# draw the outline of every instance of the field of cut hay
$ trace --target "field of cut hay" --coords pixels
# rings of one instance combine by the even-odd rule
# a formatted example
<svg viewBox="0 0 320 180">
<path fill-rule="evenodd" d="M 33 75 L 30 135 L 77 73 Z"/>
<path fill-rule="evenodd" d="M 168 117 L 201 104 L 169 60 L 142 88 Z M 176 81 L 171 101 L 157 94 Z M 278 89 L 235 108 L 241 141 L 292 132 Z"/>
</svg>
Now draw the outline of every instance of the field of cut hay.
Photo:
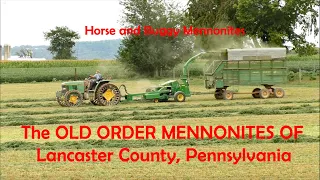
<svg viewBox="0 0 320 180">
<path fill-rule="evenodd" d="M 108 107 L 95 106 L 87 102 L 79 107 L 68 108 L 59 106 L 55 99 L 55 92 L 61 88 L 61 82 L 21 84 L 1 84 L 1 179 L 110 179 L 209 179 L 293 179 L 317 179 L 319 175 L 319 81 L 306 81 L 302 83 L 294 82 L 282 87 L 286 92 L 286 96 L 282 98 L 256 99 L 247 94 L 235 95 L 235 99 L 230 101 L 216 100 L 212 94 L 193 95 L 182 103 L 169 101 L 157 103 L 141 101 L 129 102 L 121 102 L 117 105 Z M 212 140 L 204 139 L 160 140 L 160 132 L 156 133 L 157 140 L 99 140 L 95 134 L 88 140 L 79 141 L 73 140 L 60 140 L 54 136 L 49 139 L 34 140 L 30 139 L 24 139 L 22 125 L 34 125 L 40 129 L 47 129 L 53 132 L 57 126 L 64 124 L 78 127 L 82 125 L 90 126 L 95 131 L 99 126 L 126 125 L 134 126 L 143 125 L 151 125 L 157 128 L 183 125 L 192 127 L 201 126 L 215 126 L 260 125 L 265 126 L 274 125 L 276 138 L 267 141 L 251 140 Z M 163 149 L 168 152 L 175 152 L 181 160 L 178 164 L 171 164 L 159 162 L 122 162 L 116 157 L 110 162 L 66 162 L 42 163 L 36 161 L 36 147 L 41 147 L 41 155 L 51 151 L 88 151 L 92 150 L 117 153 L 121 148 L 128 147 L 131 151 L 144 152 L 159 151 Z M 286 162 L 245 162 L 241 161 L 236 164 L 229 162 L 201 162 L 195 158 L 188 162 L 185 158 L 186 148 L 194 148 L 198 151 L 241 152 L 244 147 L 247 152 L 272 151 L 291 152 L 291 162 Z M 126 84 L 129 93 L 144 92 L 146 88 L 158 84 L 163 81 L 147 80 L 132 81 L 122 80 L 114 81 L 115 85 Z M 279 139 L 279 128 L 284 125 L 293 126 L 303 125 L 303 134 L 299 136 L 297 141 Z M 201 80 L 195 79 L 190 81 L 192 92 L 209 92 L 204 88 Z M 244 87 L 240 86 L 238 91 L 251 92 L 255 87 Z M 74 133 L 79 133 L 77 127 Z"/>
</svg>

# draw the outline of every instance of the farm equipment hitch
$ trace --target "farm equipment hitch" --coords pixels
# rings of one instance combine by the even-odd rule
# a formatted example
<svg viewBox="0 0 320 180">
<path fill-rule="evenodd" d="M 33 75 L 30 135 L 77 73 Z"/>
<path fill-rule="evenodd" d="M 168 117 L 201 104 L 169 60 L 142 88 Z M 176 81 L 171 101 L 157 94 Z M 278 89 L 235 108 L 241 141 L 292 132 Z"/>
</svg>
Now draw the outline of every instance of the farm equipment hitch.
<svg viewBox="0 0 320 180">
<path fill-rule="evenodd" d="M 144 97 L 142 96 L 146 93 L 140 93 L 132 94 L 128 93 L 127 88 L 124 84 L 121 84 L 119 87 L 120 92 L 121 92 L 121 88 L 123 88 L 125 92 L 125 95 L 120 94 L 122 95 L 120 96 L 125 98 L 125 100 L 129 101 L 133 101 L 133 97 L 137 96 Z"/>
</svg>

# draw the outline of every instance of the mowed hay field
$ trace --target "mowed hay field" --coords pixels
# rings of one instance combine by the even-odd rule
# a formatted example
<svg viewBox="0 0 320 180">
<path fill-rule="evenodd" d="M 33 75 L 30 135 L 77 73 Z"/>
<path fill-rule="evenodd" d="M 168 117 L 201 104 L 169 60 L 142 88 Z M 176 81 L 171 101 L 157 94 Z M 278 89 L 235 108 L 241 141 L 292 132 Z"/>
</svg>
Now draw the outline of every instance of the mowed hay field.
<svg viewBox="0 0 320 180">
<path fill-rule="evenodd" d="M 274 98 L 264 99 L 255 99 L 249 94 L 235 95 L 233 101 L 216 100 L 212 94 L 193 95 L 183 103 L 171 102 L 163 102 L 157 103 L 140 101 L 132 102 L 120 102 L 117 106 L 108 107 L 94 106 L 87 102 L 79 107 L 68 108 L 59 106 L 55 99 L 55 92 L 61 88 L 61 82 L 41 83 L 1 84 L 1 179 L 146 179 L 318 179 L 319 175 L 319 81 L 305 81 L 301 83 L 293 82 L 281 87 L 286 91 L 286 96 L 281 99 Z M 52 133 L 60 124 L 76 126 L 85 125 L 90 126 L 93 132 L 101 125 L 109 126 L 114 125 L 153 125 L 159 130 L 161 126 L 186 125 L 194 126 L 241 125 L 273 125 L 276 138 L 269 141 L 227 140 L 138 140 L 99 140 L 95 135 L 89 140 L 82 141 L 58 140 L 54 135 L 46 140 L 24 140 L 21 125 L 34 125 L 40 129 L 49 129 Z M 49 151 L 90 151 L 94 149 L 107 152 L 114 151 L 116 155 L 122 147 L 129 147 L 131 151 L 141 151 L 145 152 L 165 150 L 171 152 L 176 152 L 181 161 L 179 164 L 171 164 L 156 162 L 123 163 L 115 156 L 111 162 L 97 163 L 91 162 L 87 163 L 71 162 L 40 163 L 36 161 L 36 147 L 41 147 L 43 155 Z M 291 162 L 240 162 L 235 165 L 230 162 L 201 162 L 194 159 L 189 162 L 185 161 L 185 149 L 192 147 L 205 152 L 213 151 L 240 152 L 244 147 L 248 152 L 269 151 L 274 152 L 278 150 L 292 152 Z M 136 81 L 120 80 L 113 82 L 117 85 L 126 84 L 129 93 L 144 92 L 146 88 L 160 83 L 165 80 L 148 80 L 144 79 Z M 303 133 L 297 141 L 284 141 L 279 138 L 279 128 L 284 125 L 304 125 Z M 202 80 L 196 79 L 190 81 L 191 92 L 212 92 L 205 89 Z M 256 87 L 240 86 L 238 91 L 245 92 L 250 92 Z M 161 133 L 157 130 L 156 137 L 160 139 Z M 78 134 L 77 128 L 74 133 Z"/>
</svg>

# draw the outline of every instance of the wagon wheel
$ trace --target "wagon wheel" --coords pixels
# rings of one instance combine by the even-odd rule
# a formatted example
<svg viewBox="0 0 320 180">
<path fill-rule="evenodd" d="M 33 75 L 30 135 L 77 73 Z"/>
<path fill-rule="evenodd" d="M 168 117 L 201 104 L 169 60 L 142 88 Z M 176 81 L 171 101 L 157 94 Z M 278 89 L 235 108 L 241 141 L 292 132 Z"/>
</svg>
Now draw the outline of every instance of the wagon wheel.
<svg viewBox="0 0 320 180">
<path fill-rule="evenodd" d="M 225 90 L 223 94 L 223 98 L 226 100 L 232 100 L 233 98 L 233 92 L 228 90 Z"/>
<path fill-rule="evenodd" d="M 255 88 L 252 92 L 253 94 L 251 95 L 255 98 L 260 98 L 259 94 L 261 89 L 259 88 Z"/>
<path fill-rule="evenodd" d="M 153 99 L 154 103 L 158 103 L 159 101 L 159 99 L 154 99 L 154 101 Z"/>
<path fill-rule="evenodd" d="M 283 89 L 281 88 L 275 88 L 274 93 L 275 97 L 280 98 L 284 97 L 285 93 Z"/>
<path fill-rule="evenodd" d="M 64 101 L 66 106 L 70 107 L 74 106 L 78 106 L 82 104 L 83 100 L 82 94 L 78 91 L 77 90 L 74 90 L 66 92 L 65 97 L 65 101 Z"/>
<path fill-rule="evenodd" d="M 60 106 L 66 107 L 66 105 L 64 97 L 63 96 L 61 97 L 57 97 L 56 99 Z"/>
<path fill-rule="evenodd" d="M 96 93 L 96 97 L 98 101 L 98 104 L 103 106 L 116 105 L 120 102 L 121 98 L 121 94 L 120 91 L 117 86 L 116 86 L 112 84 L 107 83 L 102 85 L 101 85 L 98 89 Z"/>
<path fill-rule="evenodd" d="M 266 99 L 267 98 L 270 96 L 270 91 L 267 89 L 263 89 L 261 90 L 260 90 L 259 94 L 260 98 Z"/>
<path fill-rule="evenodd" d="M 218 89 L 215 91 L 215 95 L 214 95 L 216 99 L 223 99 L 223 90 L 222 89 Z"/>
</svg>

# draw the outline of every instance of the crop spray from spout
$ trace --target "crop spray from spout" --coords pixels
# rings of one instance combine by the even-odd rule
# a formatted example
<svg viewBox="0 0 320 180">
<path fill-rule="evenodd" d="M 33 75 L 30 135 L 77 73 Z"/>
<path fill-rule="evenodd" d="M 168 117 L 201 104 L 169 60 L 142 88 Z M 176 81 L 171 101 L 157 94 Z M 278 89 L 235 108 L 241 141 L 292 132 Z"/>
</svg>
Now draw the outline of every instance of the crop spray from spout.
<svg viewBox="0 0 320 180">
<path fill-rule="evenodd" d="M 203 49 L 202 52 L 199 53 L 189 59 L 184 65 L 183 69 L 183 73 L 181 79 L 185 85 L 188 85 L 187 78 L 188 78 L 187 71 L 189 66 L 197 57 L 201 56 L 201 55 L 206 53 Z"/>
</svg>

